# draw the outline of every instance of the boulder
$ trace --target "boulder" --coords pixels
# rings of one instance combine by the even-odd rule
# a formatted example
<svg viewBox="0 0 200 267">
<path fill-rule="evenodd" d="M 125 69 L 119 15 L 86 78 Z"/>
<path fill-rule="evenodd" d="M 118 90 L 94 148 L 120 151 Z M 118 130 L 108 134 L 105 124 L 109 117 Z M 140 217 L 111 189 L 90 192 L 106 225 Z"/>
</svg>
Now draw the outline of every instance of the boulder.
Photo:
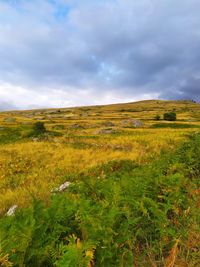
<svg viewBox="0 0 200 267">
<path fill-rule="evenodd" d="M 123 128 L 124 127 L 133 127 L 137 128 L 145 126 L 144 125 L 144 123 L 142 121 L 133 119 L 128 119 L 130 120 L 126 120 L 122 121 Z"/>
<path fill-rule="evenodd" d="M 54 189 L 50 192 L 54 192 L 52 193 L 57 192 L 62 192 L 66 190 L 71 184 L 71 182 L 66 181 L 66 182 L 62 184 L 57 188 Z"/>
<path fill-rule="evenodd" d="M 16 205 L 14 205 L 10 207 L 6 214 L 8 216 L 13 216 L 14 215 L 16 210 L 18 206 Z"/>
<path fill-rule="evenodd" d="M 143 127 L 144 125 L 144 123 L 142 121 L 138 120 L 132 120 L 132 122 L 133 126 L 137 128 L 138 127 Z"/>
</svg>

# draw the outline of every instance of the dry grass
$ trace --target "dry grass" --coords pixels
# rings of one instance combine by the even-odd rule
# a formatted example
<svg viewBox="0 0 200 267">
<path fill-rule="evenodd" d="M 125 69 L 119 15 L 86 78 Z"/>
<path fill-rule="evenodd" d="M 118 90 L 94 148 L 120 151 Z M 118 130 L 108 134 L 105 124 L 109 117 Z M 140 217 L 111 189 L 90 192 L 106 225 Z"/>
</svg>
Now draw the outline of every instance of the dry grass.
<svg viewBox="0 0 200 267">
<path fill-rule="evenodd" d="M 168 149 L 173 149 L 180 141 L 184 139 L 189 132 L 196 131 L 196 128 L 175 129 L 171 128 L 155 129 L 150 128 L 152 124 L 159 123 L 154 120 L 154 116 L 158 114 L 162 115 L 164 112 L 175 110 L 178 116 L 177 124 L 182 123 L 200 125 L 200 105 L 189 102 L 149 101 L 136 103 L 102 106 L 69 109 L 53 110 L 43 110 L 0 113 L 0 127 L 8 127 L 8 129 L 19 127 L 30 127 L 35 121 L 40 120 L 44 122 L 48 130 L 57 132 L 63 134 L 60 136 L 49 136 L 47 140 L 37 140 L 35 141 L 30 138 L 22 138 L 13 143 L 2 143 L 0 146 L 1 151 L 0 156 L 0 213 L 5 212 L 11 205 L 16 204 L 23 206 L 28 205 L 30 199 L 33 195 L 47 201 L 50 194 L 51 188 L 56 186 L 61 183 L 66 179 L 72 179 L 73 175 L 103 163 L 117 159 L 130 159 L 142 164 L 157 157 L 161 150 Z M 138 119 L 144 121 L 144 126 L 140 128 L 129 127 L 127 128 L 123 126 L 123 120 Z M 103 129 L 111 129 L 111 133 L 105 134 L 98 133 Z M 14 118 L 16 121 L 8 123 L 4 120 L 9 117 Z M 105 126 L 107 122 L 112 122 L 113 126 Z M 22 131 L 21 136 L 27 136 Z"/>
</svg>

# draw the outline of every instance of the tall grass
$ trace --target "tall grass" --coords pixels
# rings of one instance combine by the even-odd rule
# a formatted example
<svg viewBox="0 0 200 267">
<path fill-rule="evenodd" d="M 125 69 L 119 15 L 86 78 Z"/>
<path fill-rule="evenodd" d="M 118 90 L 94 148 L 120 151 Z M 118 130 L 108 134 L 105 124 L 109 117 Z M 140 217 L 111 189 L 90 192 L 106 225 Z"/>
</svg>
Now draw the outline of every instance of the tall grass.
<svg viewBox="0 0 200 267">
<path fill-rule="evenodd" d="M 81 174 L 64 193 L 53 194 L 49 203 L 44 203 L 34 198 L 29 208 L 18 210 L 15 216 L 1 218 L 0 222 L 1 242 L 1 262 L 5 259 L 15 266 L 67 266 L 71 267 L 80 266 L 112 267 L 151 266 L 196 266 L 200 264 L 198 252 L 199 218 L 198 207 L 199 203 L 200 147 L 200 135 L 194 135 L 175 152 L 164 153 L 156 160 L 149 164 L 141 165 L 131 160 L 113 161 Z"/>
</svg>

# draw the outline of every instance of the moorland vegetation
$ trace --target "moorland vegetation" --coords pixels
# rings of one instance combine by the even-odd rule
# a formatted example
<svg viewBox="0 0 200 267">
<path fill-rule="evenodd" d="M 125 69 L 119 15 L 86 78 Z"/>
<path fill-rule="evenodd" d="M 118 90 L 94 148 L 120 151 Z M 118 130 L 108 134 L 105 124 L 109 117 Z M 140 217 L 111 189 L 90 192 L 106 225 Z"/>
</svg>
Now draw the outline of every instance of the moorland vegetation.
<svg viewBox="0 0 200 267">
<path fill-rule="evenodd" d="M 89 267 L 164 266 L 168 267 L 179 266 L 187 266 L 192 267 L 200 265 L 198 247 L 200 240 L 199 202 L 200 154 L 200 105 L 191 101 L 165 101 L 153 100 L 125 104 L 59 109 L 1 112 L 0 117 L 0 222 L 0 266 L 23 266 L 46 267 L 50 266 Z M 176 113 L 176 120 L 166 120 L 162 117 L 166 114 Z M 14 213 L 7 213 L 15 205 Z M 63 183 L 67 187 L 60 187 Z"/>
</svg>

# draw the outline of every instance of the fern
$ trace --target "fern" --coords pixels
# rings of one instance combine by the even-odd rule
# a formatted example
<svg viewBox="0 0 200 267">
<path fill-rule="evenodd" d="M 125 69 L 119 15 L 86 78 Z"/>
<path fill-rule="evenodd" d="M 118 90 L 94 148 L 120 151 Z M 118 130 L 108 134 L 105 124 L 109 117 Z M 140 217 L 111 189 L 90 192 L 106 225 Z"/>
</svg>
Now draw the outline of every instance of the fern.
<svg viewBox="0 0 200 267">
<path fill-rule="evenodd" d="M 136 266 L 150 266 L 156 262 L 161 266 L 170 259 L 173 264 L 181 258 L 198 265 L 197 242 L 195 238 L 199 230 L 198 217 L 198 189 L 200 185 L 198 177 L 200 170 L 200 137 L 198 135 L 193 137 L 174 154 L 168 153 L 161 155 L 160 159 L 148 165 L 138 166 L 131 162 L 109 162 L 108 167 L 104 165 L 93 170 L 86 175 L 81 174 L 79 182 L 73 186 L 65 193 L 52 195 L 51 201 L 48 205 L 34 199 L 30 207 L 19 211 L 13 217 L 4 217 L 0 219 L 1 249 L 0 263 L 8 266 L 13 262 L 16 267 L 26 266 L 31 267 L 55 266 L 86 267 L 108 267 Z M 174 242 L 178 238 L 179 242 L 174 249 Z M 192 239 L 189 249 L 188 242 Z M 94 178 L 98 174 L 99 179 Z"/>
</svg>

